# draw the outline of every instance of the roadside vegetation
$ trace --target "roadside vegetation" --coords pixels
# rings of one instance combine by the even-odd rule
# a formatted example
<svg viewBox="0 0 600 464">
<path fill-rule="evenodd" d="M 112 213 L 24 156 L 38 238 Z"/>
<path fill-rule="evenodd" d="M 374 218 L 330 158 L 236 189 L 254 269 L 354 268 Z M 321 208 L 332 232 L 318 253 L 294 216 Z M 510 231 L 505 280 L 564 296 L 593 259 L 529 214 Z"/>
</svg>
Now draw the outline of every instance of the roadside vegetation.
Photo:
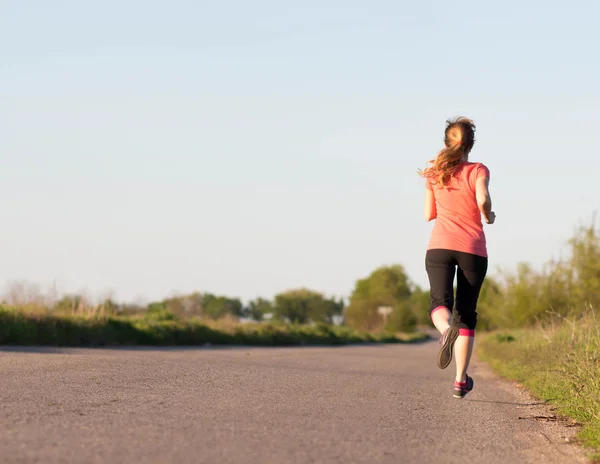
<svg viewBox="0 0 600 464">
<path fill-rule="evenodd" d="M 1 307 L 0 312 L 0 340 L 6 345 L 89 346 L 93 347 L 135 345 L 171 346 L 178 345 L 235 345 L 260 346 L 337 345 L 364 343 L 405 343 L 426 339 L 425 335 L 419 332 L 407 333 L 372 333 L 321 323 L 310 325 L 291 324 L 274 322 L 241 324 L 233 321 L 206 321 L 196 318 L 181 319 L 168 312 L 152 311 L 138 316 L 100 315 L 79 315 L 65 316 L 49 314 L 27 314 L 13 308 Z"/>
<path fill-rule="evenodd" d="M 514 273 L 505 273 L 498 278 L 487 282 L 478 311 L 481 315 L 481 325 L 490 331 L 478 342 L 478 354 L 500 374 L 524 385 L 539 399 L 547 401 L 554 409 L 554 420 L 563 420 L 567 425 L 580 427 L 578 437 L 582 444 L 590 448 L 593 462 L 600 462 L 600 234 L 593 224 L 578 228 L 568 243 L 563 257 L 549 261 L 539 272 L 525 263 L 520 264 Z"/>
<path fill-rule="evenodd" d="M 331 345 L 362 343 L 405 343 L 423 340 L 429 337 L 417 328 L 427 317 L 427 293 L 411 283 L 400 264 L 382 267 L 357 282 L 348 306 L 342 299 L 330 298 L 319 292 L 305 288 L 293 289 L 280 293 L 272 299 L 258 298 L 244 304 L 239 298 L 196 292 L 145 304 L 118 303 L 109 298 L 93 303 L 82 295 L 66 295 L 56 298 L 41 293 L 34 287 L 25 283 L 12 283 L 0 307 L 0 344 L 74 346 L 152 345 L 243 345 L 266 346 Z"/>
</svg>

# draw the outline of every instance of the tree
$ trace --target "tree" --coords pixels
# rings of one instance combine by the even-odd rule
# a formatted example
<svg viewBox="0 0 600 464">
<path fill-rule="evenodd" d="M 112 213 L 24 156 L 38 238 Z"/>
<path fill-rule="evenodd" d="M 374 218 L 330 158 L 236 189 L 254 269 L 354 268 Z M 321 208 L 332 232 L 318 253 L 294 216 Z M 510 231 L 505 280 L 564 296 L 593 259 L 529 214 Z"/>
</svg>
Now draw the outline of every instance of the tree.
<svg viewBox="0 0 600 464">
<path fill-rule="evenodd" d="M 411 311 L 410 306 L 405 304 L 411 295 L 411 284 L 402 265 L 380 266 L 366 278 L 357 281 L 345 314 L 347 326 L 363 330 L 379 330 L 383 329 L 386 321 L 379 311 L 379 307 L 392 307 L 394 311 L 400 312 Z M 399 314 L 394 318 L 401 319 Z"/>
<path fill-rule="evenodd" d="M 570 253 L 570 258 L 567 262 L 565 267 L 570 270 L 570 293 L 569 298 L 575 306 L 584 307 L 600 307 L 600 234 L 595 224 L 595 213 L 590 225 L 578 227 L 574 235 L 568 242 Z"/>
<path fill-rule="evenodd" d="M 212 294 L 206 293 L 202 295 L 202 300 L 203 314 L 213 319 L 219 319 L 229 314 L 238 317 L 243 316 L 243 306 L 239 298 L 230 298 L 222 296 L 216 296 Z"/>
<path fill-rule="evenodd" d="M 325 298 L 321 293 L 303 288 L 286 291 L 286 292 L 279 294 L 275 297 L 274 314 L 277 319 L 286 319 L 293 323 L 303 324 L 310 322 L 319 322 L 332 323 L 333 317 L 343 312 L 344 306 L 343 300 L 338 300 Z"/>
<path fill-rule="evenodd" d="M 175 296 L 161 301 L 151 303 L 147 305 L 147 311 L 151 313 L 166 315 L 167 312 L 178 318 L 185 318 L 195 316 L 201 316 L 203 308 L 202 305 L 202 294 L 195 292 L 188 295 Z"/>
<path fill-rule="evenodd" d="M 385 327 L 387 331 L 394 332 L 412 332 L 416 327 L 418 320 L 414 310 L 413 302 L 409 299 L 396 303 L 388 319 Z"/>
<path fill-rule="evenodd" d="M 240 299 L 214 295 L 210 293 L 201 293 L 195 292 L 188 295 L 176 296 L 157 302 L 150 303 L 148 306 L 148 312 L 162 313 L 167 312 L 179 318 L 198 316 L 208 317 L 213 319 L 217 319 L 229 314 L 238 317 L 243 316 L 243 306 Z"/>
<path fill-rule="evenodd" d="M 246 315 L 254 320 L 259 321 L 263 319 L 264 315 L 273 312 L 273 305 L 271 301 L 261 298 L 257 298 L 256 300 L 250 301 L 244 310 Z"/>
<path fill-rule="evenodd" d="M 409 301 L 410 309 L 413 314 L 417 324 L 424 326 L 434 327 L 429 315 L 430 299 L 430 293 L 416 285 L 415 285 L 411 292 L 411 295 Z"/>
<path fill-rule="evenodd" d="M 499 319 L 503 318 L 503 313 L 500 307 L 502 299 L 503 293 L 502 289 L 498 281 L 490 276 L 486 276 L 479 295 L 477 307 L 477 328 L 484 330 L 494 329 L 498 327 Z"/>
<path fill-rule="evenodd" d="M 324 299 L 322 309 L 322 313 L 320 313 L 324 318 L 322 317 L 327 323 L 332 324 L 334 321 L 334 317 L 338 316 L 343 314 L 345 307 L 344 299 L 340 298 L 337 301 L 334 297 L 330 299 Z"/>
</svg>

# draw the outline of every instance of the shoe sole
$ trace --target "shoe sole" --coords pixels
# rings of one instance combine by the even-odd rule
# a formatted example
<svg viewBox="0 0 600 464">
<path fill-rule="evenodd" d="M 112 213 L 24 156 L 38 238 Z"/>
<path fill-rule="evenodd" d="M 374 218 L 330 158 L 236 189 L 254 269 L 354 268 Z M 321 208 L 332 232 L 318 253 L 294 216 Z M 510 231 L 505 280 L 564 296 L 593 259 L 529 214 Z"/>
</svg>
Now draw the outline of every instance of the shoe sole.
<svg viewBox="0 0 600 464">
<path fill-rule="evenodd" d="M 441 369 L 446 369 L 452 360 L 453 354 L 453 346 L 455 342 L 458 337 L 458 329 L 451 327 L 448 337 L 443 345 L 440 350 L 438 357 L 438 367 Z"/>
</svg>

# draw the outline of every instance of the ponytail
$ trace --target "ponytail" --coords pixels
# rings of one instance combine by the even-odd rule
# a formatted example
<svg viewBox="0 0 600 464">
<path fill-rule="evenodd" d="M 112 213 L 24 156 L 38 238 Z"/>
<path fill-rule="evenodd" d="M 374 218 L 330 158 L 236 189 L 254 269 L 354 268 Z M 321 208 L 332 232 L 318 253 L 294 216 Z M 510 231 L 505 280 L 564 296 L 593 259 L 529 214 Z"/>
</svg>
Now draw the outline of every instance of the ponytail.
<svg viewBox="0 0 600 464">
<path fill-rule="evenodd" d="M 420 176 L 430 179 L 433 184 L 439 184 L 446 186 L 452 177 L 456 172 L 464 160 L 464 151 L 462 145 L 459 143 L 451 147 L 441 150 L 436 159 L 430 161 L 431 165 L 424 170 Z"/>
<path fill-rule="evenodd" d="M 472 120 L 461 117 L 453 121 L 447 121 L 447 126 L 445 132 L 445 148 L 440 151 L 435 159 L 429 161 L 430 164 L 424 171 L 420 170 L 418 172 L 420 176 L 430 180 L 431 184 L 440 184 L 443 186 L 447 186 L 451 179 L 459 169 L 462 163 L 474 145 L 474 141 L 475 126 Z"/>
</svg>

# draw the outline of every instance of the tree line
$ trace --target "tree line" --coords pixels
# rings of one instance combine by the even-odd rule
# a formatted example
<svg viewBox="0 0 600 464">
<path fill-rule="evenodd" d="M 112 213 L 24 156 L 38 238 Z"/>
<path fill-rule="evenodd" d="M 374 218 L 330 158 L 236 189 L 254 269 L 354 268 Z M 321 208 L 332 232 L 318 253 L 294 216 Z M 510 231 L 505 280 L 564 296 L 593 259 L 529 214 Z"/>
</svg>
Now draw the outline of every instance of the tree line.
<svg viewBox="0 0 600 464">
<path fill-rule="evenodd" d="M 550 259 L 538 270 L 526 261 L 520 262 L 511 271 L 500 271 L 494 275 L 488 275 L 481 290 L 478 306 L 478 329 L 488 330 L 531 326 L 555 318 L 576 317 L 600 309 L 600 232 L 596 226 L 595 217 L 591 224 L 577 227 L 561 253 L 560 259 Z M 321 293 L 305 289 L 288 291 L 276 296 L 274 300 L 258 299 L 244 306 L 237 300 L 207 296 L 208 300 L 204 312 L 211 317 L 219 317 L 225 314 L 244 315 L 259 321 L 264 314 L 271 313 L 275 319 L 284 319 L 294 323 L 322 322 L 332 323 L 335 315 L 343 316 L 343 324 L 354 329 L 373 331 L 410 331 L 419 325 L 432 326 L 428 315 L 429 301 L 429 291 L 414 284 L 400 264 L 378 267 L 370 274 L 356 281 L 352 292 L 347 302 L 324 297 Z"/>
<path fill-rule="evenodd" d="M 193 317 L 217 320 L 225 317 L 255 321 L 271 320 L 299 324 L 323 323 L 328 324 L 342 324 L 354 329 L 373 331 L 412 331 L 418 324 L 427 323 L 428 294 L 410 280 L 401 264 L 380 267 L 367 276 L 357 281 L 348 301 L 341 298 L 330 297 L 321 292 L 305 288 L 290 289 L 275 295 L 273 299 L 259 297 L 244 304 L 239 298 L 213 294 L 208 292 L 194 292 L 190 294 L 172 297 L 144 305 L 128 304 L 118 304 L 108 299 L 102 304 L 104 313 L 127 315 L 134 315 L 144 313 L 163 315 L 169 314 L 178 318 L 188 318 Z M 69 295 L 63 297 L 53 305 L 52 311 L 58 313 L 73 313 L 86 302 L 82 296 Z"/>
<path fill-rule="evenodd" d="M 348 300 L 326 296 L 322 292 L 305 288 L 285 290 L 271 299 L 260 298 L 244 303 L 238 298 L 202 292 L 168 298 L 145 305 L 119 304 L 109 299 L 99 305 L 102 313 L 129 315 L 148 313 L 171 317 L 213 319 L 229 318 L 262 321 L 266 319 L 297 324 L 329 324 L 340 323 L 354 329 L 372 331 L 411 331 L 419 325 L 432 325 L 428 315 L 429 292 L 414 284 L 400 263 L 380 267 L 356 282 Z M 478 329 L 516 328 L 535 324 L 553 317 L 566 317 L 579 314 L 600 307 L 600 234 L 593 224 L 578 228 L 567 244 L 567 250 L 560 259 L 548 261 L 539 271 L 526 262 L 519 263 L 514 270 L 487 277 L 481 291 L 478 306 Z M 67 295 L 53 303 L 41 302 L 31 298 L 18 299 L 18 291 L 5 303 L 29 312 L 44 311 L 67 314 L 95 312 L 98 306 L 90 305 L 82 295 Z"/>
</svg>

